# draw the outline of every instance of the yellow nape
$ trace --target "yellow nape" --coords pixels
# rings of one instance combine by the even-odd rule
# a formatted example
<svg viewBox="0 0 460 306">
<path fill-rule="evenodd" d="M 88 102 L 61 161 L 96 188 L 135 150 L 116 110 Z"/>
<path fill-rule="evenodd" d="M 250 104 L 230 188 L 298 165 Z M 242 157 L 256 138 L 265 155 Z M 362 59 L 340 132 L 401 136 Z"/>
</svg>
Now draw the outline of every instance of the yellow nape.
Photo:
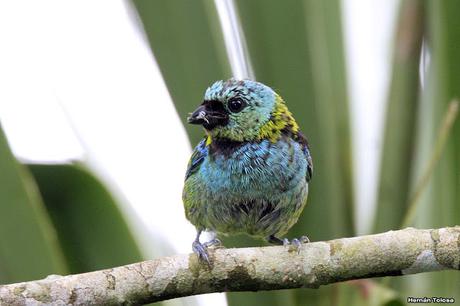
<svg viewBox="0 0 460 306">
<path fill-rule="evenodd" d="M 206 144 L 205 142 L 206 146 L 207 146 L 211 144 L 212 140 L 212 138 L 210 134 L 209 133 L 206 137 Z"/>
<path fill-rule="evenodd" d="M 279 139 L 281 135 L 281 131 L 287 127 L 294 133 L 297 133 L 299 129 L 298 125 L 293 117 L 291 112 L 288 109 L 285 103 L 282 98 L 278 94 L 276 96 L 275 108 L 271 115 L 271 119 L 265 124 L 260 128 L 259 134 L 257 138 L 260 140 L 263 139 L 267 139 L 274 143 Z"/>
</svg>

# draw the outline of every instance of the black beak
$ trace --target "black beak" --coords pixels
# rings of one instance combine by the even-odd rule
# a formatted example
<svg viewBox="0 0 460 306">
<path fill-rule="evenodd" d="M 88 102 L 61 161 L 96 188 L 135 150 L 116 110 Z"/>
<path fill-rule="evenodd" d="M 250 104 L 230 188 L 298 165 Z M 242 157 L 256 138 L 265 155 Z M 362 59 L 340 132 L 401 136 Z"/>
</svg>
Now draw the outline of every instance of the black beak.
<svg viewBox="0 0 460 306">
<path fill-rule="evenodd" d="M 207 115 L 206 110 L 206 106 L 204 105 L 200 105 L 187 119 L 188 123 L 193 124 L 202 124 L 209 121 L 206 117 Z"/>
<path fill-rule="evenodd" d="M 187 119 L 189 124 L 201 124 L 205 129 L 210 130 L 217 126 L 225 126 L 228 122 L 229 119 L 228 114 L 222 103 L 218 101 L 204 101 Z"/>
</svg>

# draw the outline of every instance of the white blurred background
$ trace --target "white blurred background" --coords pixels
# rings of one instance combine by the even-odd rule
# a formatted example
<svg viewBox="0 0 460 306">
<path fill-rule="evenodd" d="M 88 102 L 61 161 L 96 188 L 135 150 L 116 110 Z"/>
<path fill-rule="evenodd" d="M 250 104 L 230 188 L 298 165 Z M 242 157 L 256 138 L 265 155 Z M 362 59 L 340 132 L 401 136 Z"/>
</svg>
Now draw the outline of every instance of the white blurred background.
<svg viewBox="0 0 460 306">
<path fill-rule="evenodd" d="M 120 199 L 146 256 L 151 257 L 161 249 L 164 254 L 189 253 L 196 230 L 185 220 L 181 199 L 183 179 L 191 148 L 149 46 L 129 4 L 123 0 L 77 1 L 0 1 L 0 121 L 15 155 L 23 161 L 56 163 L 80 160 L 88 164 Z M 393 27 L 398 0 L 343 0 L 344 24 L 352 124 L 357 203 L 358 233 L 366 233 L 369 229 L 376 200 L 376 191 L 384 115 L 393 37 Z M 251 75 L 250 65 L 244 61 L 244 48 L 239 31 L 232 24 L 234 13 L 231 1 L 216 0 L 235 76 Z M 201 305 L 224 305 L 226 299 L 221 293 L 199 297 Z M 170 247 L 157 248 L 163 243 L 152 239 L 159 235 L 170 243 Z M 155 213 L 159 211 L 155 205 L 161 205 L 161 214 Z"/>
</svg>

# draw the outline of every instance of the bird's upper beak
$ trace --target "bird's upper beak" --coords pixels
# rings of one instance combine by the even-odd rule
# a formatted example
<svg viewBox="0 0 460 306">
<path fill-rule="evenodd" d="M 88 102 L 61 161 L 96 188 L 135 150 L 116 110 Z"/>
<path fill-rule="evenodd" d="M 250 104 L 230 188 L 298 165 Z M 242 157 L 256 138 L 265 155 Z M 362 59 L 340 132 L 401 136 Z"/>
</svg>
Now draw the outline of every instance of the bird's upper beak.
<svg viewBox="0 0 460 306">
<path fill-rule="evenodd" d="M 187 119 L 189 124 L 198 124 L 209 123 L 209 121 L 207 118 L 207 114 L 205 105 L 200 105 Z"/>
<path fill-rule="evenodd" d="M 189 124 L 201 124 L 205 129 L 210 130 L 217 126 L 225 126 L 228 122 L 229 119 L 228 114 L 225 109 L 221 102 L 215 101 L 204 101 L 187 119 Z"/>
</svg>

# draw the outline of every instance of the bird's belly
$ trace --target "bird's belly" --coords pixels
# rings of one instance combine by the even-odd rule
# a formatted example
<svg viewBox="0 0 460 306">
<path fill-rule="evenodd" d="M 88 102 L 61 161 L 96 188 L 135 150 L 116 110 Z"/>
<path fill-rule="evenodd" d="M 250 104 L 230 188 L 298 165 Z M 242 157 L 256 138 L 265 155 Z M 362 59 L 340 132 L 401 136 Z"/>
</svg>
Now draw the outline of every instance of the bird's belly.
<svg viewBox="0 0 460 306">
<path fill-rule="evenodd" d="M 307 183 L 305 177 L 307 169 L 307 163 L 299 146 L 295 143 L 284 143 L 280 144 L 267 146 L 269 150 L 262 150 L 258 147 L 249 147 L 236 152 L 231 156 L 218 156 L 205 162 L 200 169 L 200 179 L 203 180 L 202 201 L 201 211 L 207 228 L 225 233 L 240 232 L 245 232 L 252 235 L 263 236 L 285 231 L 296 221 L 306 201 L 307 193 Z"/>
</svg>

